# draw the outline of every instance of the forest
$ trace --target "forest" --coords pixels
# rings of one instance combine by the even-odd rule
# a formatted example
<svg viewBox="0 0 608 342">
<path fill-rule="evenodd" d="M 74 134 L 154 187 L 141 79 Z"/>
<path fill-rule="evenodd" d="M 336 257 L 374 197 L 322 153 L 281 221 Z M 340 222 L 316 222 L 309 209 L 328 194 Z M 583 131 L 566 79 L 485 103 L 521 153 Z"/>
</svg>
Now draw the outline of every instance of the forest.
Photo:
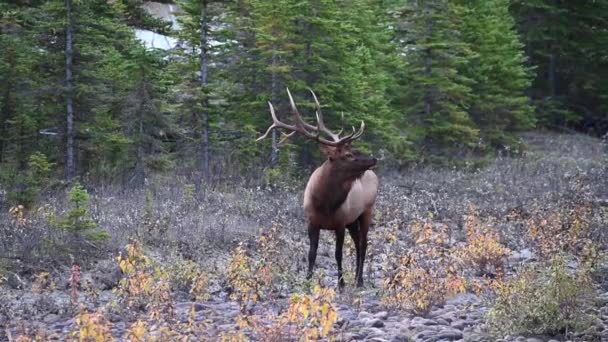
<svg viewBox="0 0 608 342">
<path fill-rule="evenodd" d="M 76 340 L 81 341 L 311 341 L 600 341 L 608 338 L 608 21 L 608 0 L 338 0 L 1 0 L 0 5 L 0 341 Z M 282 122 L 293 124 L 291 94 L 308 128 L 321 114 L 329 130 L 347 133 L 364 123 L 365 130 L 352 147 L 377 159 L 378 193 L 371 215 L 363 288 L 355 287 L 359 244 L 345 236 L 344 274 L 336 268 L 333 231 L 321 230 L 316 272 L 306 279 L 309 239 L 303 196 L 309 175 L 326 159 L 327 149 L 300 136 L 274 130 L 260 140 L 273 121 L 268 103 Z M 346 288 L 336 287 L 336 276 L 346 281 Z"/>
</svg>

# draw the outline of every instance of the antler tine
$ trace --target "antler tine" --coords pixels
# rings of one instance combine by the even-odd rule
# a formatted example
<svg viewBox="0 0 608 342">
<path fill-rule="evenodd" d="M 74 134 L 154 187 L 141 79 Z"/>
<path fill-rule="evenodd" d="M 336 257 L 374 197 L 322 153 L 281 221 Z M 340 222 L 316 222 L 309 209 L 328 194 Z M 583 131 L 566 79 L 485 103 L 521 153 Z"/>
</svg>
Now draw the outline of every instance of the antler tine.
<svg viewBox="0 0 608 342">
<path fill-rule="evenodd" d="M 312 94 L 318 109 L 316 112 L 318 126 L 314 126 L 307 123 L 303 120 L 296 106 L 292 96 L 288 88 L 287 91 L 294 116 L 295 124 L 291 125 L 281 122 L 277 117 L 274 107 L 270 101 L 268 103 L 273 123 L 262 136 L 256 139 L 257 142 L 267 137 L 273 129 L 285 129 L 290 131 L 292 133 L 284 134 L 280 142 L 281 143 L 298 132 L 302 134 L 306 137 L 314 140 L 325 145 L 334 146 L 338 146 L 349 142 L 360 137 L 363 132 L 365 125 L 362 121 L 359 131 L 355 131 L 354 126 L 352 133 L 342 138 L 338 137 L 342 133 L 342 129 L 338 134 L 333 133 L 325 127 L 320 109 L 320 105 L 316 96 L 311 89 Z M 334 141 L 331 141 L 320 136 L 321 133 L 327 134 Z"/>
<path fill-rule="evenodd" d="M 359 128 L 358 132 L 353 126 L 352 128 L 352 132 L 348 135 L 339 139 L 339 140 L 335 142 L 335 145 L 338 145 L 348 143 L 359 138 L 363 133 L 365 126 L 364 122 L 362 120 L 360 128 Z"/>
<path fill-rule="evenodd" d="M 279 121 L 277 117 L 273 106 L 271 102 L 269 100 L 268 103 L 273 123 L 267 130 L 265 134 L 257 139 L 255 141 L 259 141 L 267 137 L 272 130 L 278 128 L 283 128 L 294 131 L 292 134 L 296 131 L 298 131 L 297 127 L 283 123 L 283 122 Z"/>
<path fill-rule="evenodd" d="M 311 126 L 302 121 L 301 118 L 299 120 L 299 113 L 297 113 L 297 109 L 293 110 L 296 116 L 296 125 L 292 125 L 286 124 L 280 121 L 277 117 L 273 106 L 270 100 L 268 103 L 273 123 L 267 130 L 263 136 L 259 137 L 256 141 L 259 141 L 267 137 L 273 129 L 286 129 L 292 131 L 291 133 L 285 134 L 281 140 L 281 142 L 292 136 L 297 132 L 298 132 L 309 138 L 313 139 L 321 143 L 326 144 L 331 144 L 333 143 L 325 139 L 319 137 L 318 134 L 314 134 L 306 130 L 306 125 Z M 294 106 L 293 100 L 290 95 L 290 100 Z"/>
<path fill-rule="evenodd" d="M 282 133 L 283 136 L 282 137 L 279 142 L 279 144 L 281 144 L 287 140 L 297 132 L 295 131 L 292 132 L 288 134 Z"/>
<path fill-rule="evenodd" d="M 341 134 L 342 130 L 337 134 L 329 130 L 325 125 L 323 120 L 323 116 L 321 111 L 321 107 L 317 97 L 313 90 L 309 88 L 309 90 L 311 93 L 313 97 L 314 101 L 316 105 L 316 114 L 317 122 L 319 130 L 331 137 L 334 141 L 335 142 L 341 141 L 341 138 L 338 136 Z"/>
<path fill-rule="evenodd" d="M 298 110 L 294 100 L 288 87 L 286 88 L 290 103 L 294 117 L 296 121 L 296 126 L 315 131 L 318 131 L 318 127 L 316 127 L 305 122 L 302 118 Z"/>
<path fill-rule="evenodd" d="M 355 129 L 353 126 L 353 133 L 349 140 L 355 140 L 359 138 L 363 133 L 365 128 L 365 124 L 364 121 L 361 121 L 361 124 L 359 129 L 355 134 Z"/>
</svg>

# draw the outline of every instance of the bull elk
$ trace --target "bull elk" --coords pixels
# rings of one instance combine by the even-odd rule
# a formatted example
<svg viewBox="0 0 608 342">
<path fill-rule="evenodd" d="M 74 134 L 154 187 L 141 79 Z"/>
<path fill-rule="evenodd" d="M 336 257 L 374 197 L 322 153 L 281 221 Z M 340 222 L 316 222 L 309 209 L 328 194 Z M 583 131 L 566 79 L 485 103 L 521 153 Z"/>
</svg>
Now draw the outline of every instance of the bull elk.
<svg viewBox="0 0 608 342">
<path fill-rule="evenodd" d="M 305 190 L 303 207 L 307 218 L 310 244 L 308 256 L 308 268 L 307 279 L 311 278 L 316 259 L 320 230 L 334 230 L 336 238 L 335 256 L 338 268 L 338 285 L 341 289 L 344 285 L 342 269 L 342 252 L 346 228 L 353 240 L 356 250 L 356 279 L 358 288 L 363 286 L 363 269 L 367 247 L 367 237 L 372 218 L 373 207 L 377 196 L 378 178 L 370 169 L 376 165 L 377 160 L 371 156 L 352 149 L 351 143 L 362 135 L 365 125 L 363 121 L 358 131 L 354 127 L 351 133 L 340 138 L 342 131 L 334 133 L 325 126 L 319 102 L 314 92 L 310 89 L 316 106 L 316 127 L 303 120 L 288 89 L 287 91 L 294 119 L 293 126 L 282 122 L 277 118 L 272 102 L 268 103 L 273 122 L 264 135 L 256 141 L 266 138 L 273 129 L 283 129 L 291 132 L 283 135 L 285 140 L 297 132 L 319 143 L 321 151 L 327 158 L 324 163 L 313 172 L 309 179 Z"/>
</svg>

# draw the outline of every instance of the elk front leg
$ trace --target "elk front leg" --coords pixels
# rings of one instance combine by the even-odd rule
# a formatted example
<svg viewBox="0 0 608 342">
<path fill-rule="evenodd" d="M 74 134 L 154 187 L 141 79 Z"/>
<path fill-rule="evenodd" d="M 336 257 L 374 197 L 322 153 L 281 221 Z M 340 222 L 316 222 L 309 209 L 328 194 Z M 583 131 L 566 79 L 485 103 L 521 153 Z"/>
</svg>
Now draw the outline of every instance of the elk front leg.
<svg viewBox="0 0 608 342">
<path fill-rule="evenodd" d="M 344 286 L 344 283 L 342 266 L 343 246 L 345 234 L 344 228 L 335 231 L 336 233 L 336 243 L 335 256 L 338 268 L 338 286 L 341 291 Z"/>
<path fill-rule="evenodd" d="M 361 271 L 359 267 L 360 263 L 359 262 L 361 255 L 360 241 L 359 232 L 359 224 L 358 220 L 353 223 L 347 226 L 355 247 L 356 253 L 355 269 L 356 269 L 355 275 L 355 279 L 358 279 L 360 271 Z"/>
<path fill-rule="evenodd" d="M 319 228 L 309 224 L 308 228 L 308 232 L 310 244 L 308 256 L 308 260 L 309 266 L 308 268 L 307 279 L 312 279 L 313 269 L 315 264 L 317 253 L 318 245 L 320 230 Z"/>
</svg>

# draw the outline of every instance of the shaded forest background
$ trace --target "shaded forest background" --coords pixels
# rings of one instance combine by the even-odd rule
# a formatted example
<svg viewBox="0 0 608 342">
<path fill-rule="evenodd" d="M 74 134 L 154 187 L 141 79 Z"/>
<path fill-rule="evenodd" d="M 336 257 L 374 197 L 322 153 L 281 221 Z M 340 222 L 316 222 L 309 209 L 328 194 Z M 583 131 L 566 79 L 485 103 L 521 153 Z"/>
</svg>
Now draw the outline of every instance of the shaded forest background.
<svg viewBox="0 0 608 342">
<path fill-rule="evenodd" d="M 271 141 L 253 142 L 271 124 L 266 102 L 271 100 L 285 120 L 289 117 L 285 88 L 290 87 L 302 112 L 312 121 L 312 100 L 308 88 L 316 91 L 331 127 L 348 129 L 363 119 L 368 127 L 359 147 L 383 158 L 384 167 L 398 167 L 417 162 L 466 165 L 470 161 L 500 153 L 517 153 L 525 149 L 516 133 L 532 129 L 575 130 L 601 137 L 608 128 L 608 1 L 512 0 L 447 1 L 443 0 L 413 1 L 242 0 L 228 1 L 180 0 L 179 30 L 145 12 L 142 0 L 13 0 L 0 3 L 0 179 L 13 203 L 33 202 L 37 193 L 57 179 L 81 178 L 88 183 L 114 182 L 139 187 L 153 174 L 177 174 L 208 182 L 285 178 L 307 173 L 318 158 L 316 146 L 297 138 L 279 146 L 276 135 Z M 174 36 L 182 43 L 172 50 L 147 49 L 134 35 L 134 27 Z"/>
</svg>

